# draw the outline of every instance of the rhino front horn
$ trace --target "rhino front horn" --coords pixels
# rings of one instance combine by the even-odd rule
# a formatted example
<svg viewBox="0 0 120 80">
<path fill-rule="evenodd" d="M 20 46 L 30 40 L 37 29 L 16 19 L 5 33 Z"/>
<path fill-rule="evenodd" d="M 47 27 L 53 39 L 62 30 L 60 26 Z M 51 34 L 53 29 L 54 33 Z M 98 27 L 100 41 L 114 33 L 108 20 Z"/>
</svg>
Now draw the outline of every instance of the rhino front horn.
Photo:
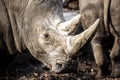
<svg viewBox="0 0 120 80">
<path fill-rule="evenodd" d="M 98 18 L 94 23 L 94 24 L 90 26 L 90 27 L 80 34 L 73 36 L 67 38 L 67 45 L 68 51 L 70 56 L 74 55 L 79 49 L 83 47 L 83 46 L 92 36 L 96 31 L 98 27 L 99 23 L 100 20 Z"/>
</svg>

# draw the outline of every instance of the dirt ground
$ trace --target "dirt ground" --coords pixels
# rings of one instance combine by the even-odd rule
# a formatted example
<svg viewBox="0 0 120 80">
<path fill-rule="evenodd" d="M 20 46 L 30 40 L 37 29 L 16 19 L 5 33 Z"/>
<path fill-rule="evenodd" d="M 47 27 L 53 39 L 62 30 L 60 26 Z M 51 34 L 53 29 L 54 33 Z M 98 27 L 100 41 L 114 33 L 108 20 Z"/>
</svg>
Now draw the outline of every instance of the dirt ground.
<svg viewBox="0 0 120 80">
<path fill-rule="evenodd" d="M 48 69 L 41 63 L 35 59 L 28 53 L 23 53 L 25 54 L 18 54 L 14 59 L 9 65 L 7 65 L 7 68 L 5 68 L 6 66 L 5 66 L 1 68 L 0 69 L 0 80 L 120 80 L 120 78 L 109 78 L 110 72 L 109 72 L 101 79 L 94 78 L 97 73 L 97 67 L 95 63 L 95 61 L 93 57 L 93 54 L 84 53 L 78 57 L 74 57 L 73 59 L 73 63 L 74 64 L 70 65 L 70 68 L 67 72 L 57 74 L 53 73 L 51 73 L 50 74 L 49 69 Z M 64 5 L 65 8 L 64 9 L 65 11 L 69 10 L 73 11 L 71 10 L 77 10 L 78 8 L 78 3 L 74 2 L 74 0 L 71 0 L 72 2 L 73 3 L 69 3 L 69 2 Z M 73 69 L 71 66 L 75 66 Z M 75 0 L 76 1 L 78 0 Z"/>
<path fill-rule="evenodd" d="M 26 54 L 21 54 L 16 57 L 10 64 L 7 68 L 6 70 L 1 69 L 0 72 L 0 80 L 120 80 L 119 78 L 109 78 L 109 72 L 104 78 L 100 79 L 95 78 L 95 76 L 97 72 L 97 70 L 95 62 L 92 54 L 83 54 L 79 57 L 72 58 L 74 59 L 74 60 L 72 65 L 69 66 L 76 66 L 76 68 L 70 68 L 67 72 L 56 74 L 54 73 L 50 73 L 48 69 L 41 63 L 32 57 L 29 53 L 24 53 Z"/>
</svg>

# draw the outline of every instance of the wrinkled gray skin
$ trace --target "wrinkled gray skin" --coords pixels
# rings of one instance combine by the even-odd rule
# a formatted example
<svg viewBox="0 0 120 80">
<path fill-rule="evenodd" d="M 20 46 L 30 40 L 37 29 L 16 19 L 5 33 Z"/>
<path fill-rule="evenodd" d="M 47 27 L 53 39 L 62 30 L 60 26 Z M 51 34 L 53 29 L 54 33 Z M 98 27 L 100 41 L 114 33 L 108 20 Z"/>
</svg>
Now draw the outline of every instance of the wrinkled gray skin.
<svg viewBox="0 0 120 80">
<path fill-rule="evenodd" d="M 68 34 L 72 34 L 74 33 L 76 28 L 77 28 L 76 24 L 78 24 L 80 20 L 80 15 L 78 15 L 71 20 L 67 22 L 63 22 L 65 21 L 63 17 L 62 8 L 62 1 L 60 0 L 0 0 L 0 45 L 0 49 L 1 49 L 10 54 L 16 54 L 14 53 L 18 52 L 22 53 L 25 50 L 27 49 L 35 58 L 45 64 L 51 71 L 56 72 L 60 72 L 64 69 L 66 68 L 67 64 L 71 59 L 71 58 L 87 41 L 96 30 L 99 23 L 99 19 L 87 30 L 80 34 L 73 36 L 68 35 Z"/>
<path fill-rule="evenodd" d="M 110 50 L 110 55 L 112 66 L 111 78 L 112 77 L 120 77 L 120 0 L 79 0 L 79 4 L 81 17 L 82 23 L 85 30 L 90 25 L 98 18 L 100 18 L 100 24 L 98 29 L 94 37 L 91 42 L 92 46 L 95 59 L 96 63 L 98 67 L 98 72 L 97 76 L 98 78 L 102 77 L 104 71 L 102 69 L 103 64 L 104 66 L 105 57 L 105 53 L 103 44 L 104 40 L 105 37 L 109 35 L 109 30 L 110 32 L 114 37 L 114 44 L 111 51 Z"/>
</svg>

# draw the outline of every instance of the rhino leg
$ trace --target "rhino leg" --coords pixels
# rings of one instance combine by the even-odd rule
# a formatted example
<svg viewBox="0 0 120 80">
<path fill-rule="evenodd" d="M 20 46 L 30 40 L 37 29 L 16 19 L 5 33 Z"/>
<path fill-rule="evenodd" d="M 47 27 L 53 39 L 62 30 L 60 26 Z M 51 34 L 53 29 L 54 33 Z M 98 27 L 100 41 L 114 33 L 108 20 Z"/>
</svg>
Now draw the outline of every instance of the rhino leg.
<svg viewBox="0 0 120 80">
<path fill-rule="evenodd" d="M 104 61 L 104 57 L 102 45 L 102 37 L 98 35 L 95 35 L 95 36 L 91 42 L 94 56 L 96 64 L 97 64 L 98 72 L 96 76 L 98 78 L 102 78 L 103 76 L 103 66 L 105 59 Z"/>
<path fill-rule="evenodd" d="M 116 37 L 114 43 L 112 50 L 110 54 L 111 61 L 112 65 L 112 71 L 110 76 L 113 77 L 120 77 L 120 38 Z"/>
</svg>

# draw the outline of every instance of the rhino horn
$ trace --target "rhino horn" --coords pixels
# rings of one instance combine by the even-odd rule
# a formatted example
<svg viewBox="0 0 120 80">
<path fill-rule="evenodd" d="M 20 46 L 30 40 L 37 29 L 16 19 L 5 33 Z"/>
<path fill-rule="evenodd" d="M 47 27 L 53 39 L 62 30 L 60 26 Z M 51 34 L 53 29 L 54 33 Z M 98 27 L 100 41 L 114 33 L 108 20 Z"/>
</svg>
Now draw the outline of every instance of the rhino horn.
<svg viewBox="0 0 120 80">
<path fill-rule="evenodd" d="M 80 48 L 82 48 L 85 43 L 89 40 L 96 31 L 98 27 L 99 23 L 100 20 L 98 18 L 94 23 L 93 25 L 92 25 L 87 29 L 80 34 L 73 36 L 67 38 L 67 49 L 70 56 L 74 55 Z"/>
<path fill-rule="evenodd" d="M 67 35 L 74 34 L 77 28 L 77 24 L 81 23 L 80 22 L 81 15 L 79 14 L 77 15 L 71 19 L 65 22 L 59 24 L 59 28 L 58 29 L 62 35 Z"/>
</svg>

